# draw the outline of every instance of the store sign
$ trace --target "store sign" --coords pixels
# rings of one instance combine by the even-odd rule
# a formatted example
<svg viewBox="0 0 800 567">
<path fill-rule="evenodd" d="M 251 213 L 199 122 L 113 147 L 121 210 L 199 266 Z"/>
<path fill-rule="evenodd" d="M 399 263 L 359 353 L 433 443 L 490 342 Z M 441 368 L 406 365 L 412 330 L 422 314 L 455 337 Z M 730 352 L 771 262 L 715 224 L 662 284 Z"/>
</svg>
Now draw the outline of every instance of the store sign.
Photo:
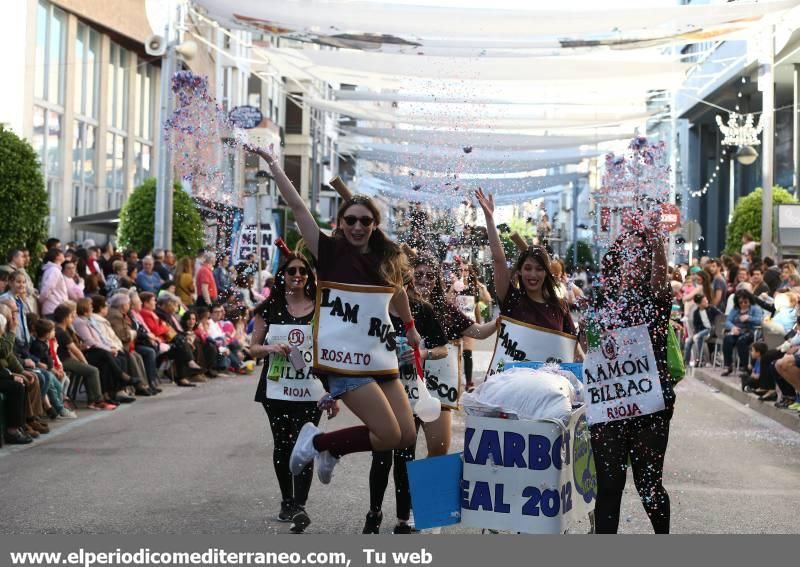
<svg viewBox="0 0 800 567">
<path fill-rule="evenodd" d="M 236 107 L 230 111 L 229 116 L 230 121 L 237 127 L 245 129 L 252 129 L 257 127 L 263 120 L 263 115 L 257 107 L 246 105 Z"/>
</svg>

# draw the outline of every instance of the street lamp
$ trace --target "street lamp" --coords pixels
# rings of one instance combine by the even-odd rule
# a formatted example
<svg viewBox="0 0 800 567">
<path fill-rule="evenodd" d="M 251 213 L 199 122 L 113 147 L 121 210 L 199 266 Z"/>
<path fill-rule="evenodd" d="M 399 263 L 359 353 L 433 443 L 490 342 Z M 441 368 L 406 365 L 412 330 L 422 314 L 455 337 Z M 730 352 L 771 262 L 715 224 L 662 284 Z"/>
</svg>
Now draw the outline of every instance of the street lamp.
<svg viewBox="0 0 800 567">
<path fill-rule="evenodd" d="M 734 156 L 738 162 L 742 165 L 746 166 L 750 165 L 756 161 L 759 156 L 758 152 L 756 151 L 754 147 L 748 145 L 746 146 L 740 146 Z"/>
</svg>

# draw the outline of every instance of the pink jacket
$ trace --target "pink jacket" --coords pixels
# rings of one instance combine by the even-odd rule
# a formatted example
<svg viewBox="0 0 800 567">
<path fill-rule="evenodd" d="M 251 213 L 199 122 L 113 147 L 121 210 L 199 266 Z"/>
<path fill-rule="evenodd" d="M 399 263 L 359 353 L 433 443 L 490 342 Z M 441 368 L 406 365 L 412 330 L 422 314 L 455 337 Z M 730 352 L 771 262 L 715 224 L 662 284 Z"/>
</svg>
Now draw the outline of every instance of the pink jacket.
<svg viewBox="0 0 800 567">
<path fill-rule="evenodd" d="M 39 297 L 41 305 L 41 312 L 45 315 L 51 315 L 57 306 L 69 299 L 67 285 L 60 266 L 52 262 L 48 262 L 44 267 L 40 288 L 40 292 Z"/>
</svg>

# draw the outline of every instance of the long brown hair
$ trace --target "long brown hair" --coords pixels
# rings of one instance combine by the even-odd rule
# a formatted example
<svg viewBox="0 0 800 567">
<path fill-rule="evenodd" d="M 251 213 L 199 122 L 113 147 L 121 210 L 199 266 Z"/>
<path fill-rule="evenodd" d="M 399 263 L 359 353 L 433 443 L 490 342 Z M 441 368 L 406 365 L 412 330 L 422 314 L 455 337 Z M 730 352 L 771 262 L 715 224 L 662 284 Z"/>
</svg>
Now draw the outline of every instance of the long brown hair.
<svg viewBox="0 0 800 567">
<path fill-rule="evenodd" d="M 551 259 L 546 249 L 541 246 L 531 246 L 520 254 L 515 264 L 513 272 L 518 288 L 524 292 L 525 290 L 521 275 L 522 267 L 526 260 L 530 259 L 540 265 L 545 272 L 545 277 L 542 286 L 542 294 L 546 303 L 551 305 L 565 314 L 569 314 L 569 308 L 565 299 L 559 297 L 556 290 L 557 284 L 556 280 L 551 270 Z"/>
<path fill-rule="evenodd" d="M 409 268 L 408 260 L 398 244 L 389 239 L 379 227 L 381 216 L 379 211 L 370 198 L 363 195 L 354 195 L 340 206 L 337 215 L 337 227 L 333 234 L 337 238 L 345 238 L 341 226 L 346 210 L 355 205 L 360 205 L 366 207 L 374 217 L 375 227 L 368 241 L 369 249 L 381 255 L 381 262 L 378 269 L 379 276 L 390 285 L 398 290 L 402 289 L 404 284 L 404 277 Z"/>
<path fill-rule="evenodd" d="M 275 282 L 271 290 L 270 296 L 255 308 L 255 312 L 261 315 L 264 320 L 268 322 L 274 319 L 276 315 L 286 309 L 286 271 L 290 263 L 296 260 L 301 262 L 307 271 L 307 281 L 303 290 L 305 296 L 313 301 L 316 301 L 317 288 L 316 285 L 316 277 L 309 262 L 303 255 L 292 253 L 283 258 L 280 266 L 274 277 Z"/>
</svg>

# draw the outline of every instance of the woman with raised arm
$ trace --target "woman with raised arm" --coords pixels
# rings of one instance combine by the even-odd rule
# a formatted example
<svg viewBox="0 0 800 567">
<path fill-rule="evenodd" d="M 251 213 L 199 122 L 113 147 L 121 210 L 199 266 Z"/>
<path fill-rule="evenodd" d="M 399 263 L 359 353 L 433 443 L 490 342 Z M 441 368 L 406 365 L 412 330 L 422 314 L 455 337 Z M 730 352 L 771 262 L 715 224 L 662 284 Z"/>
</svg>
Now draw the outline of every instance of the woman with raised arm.
<svg viewBox="0 0 800 567">
<path fill-rule="evenodd" d="M 349 453 L 404 448 L 414 444 L 416 433 L 411 409 L 405 390 L 399 381 L 395 336 L 389 314 L 390 304 L 400 317 L 406 330 L 408 345 L 419 349 L 421 338 L 415 327 L 403 282 L 407 260 L 397 244 L 388 239 L 380 228 L 380 213 L 369 198 L 357 195 L 345 201 L 339 209 L 333 237 L 323 234 L 300 195 L 268 150 L 248 148 L 260 155 L 270 167 L 282 196 L 292 210 L 307 248 L 316 261 L 318 278 L 318 300 L 315 314 L 314 368 L 316 373 L 327 377 L 329 392 L 334 399 L 341 399 L 365 425 L 323 433 L 310 421 L 303 426 L 290 457 L 290 468 L 296 476 L 316 457 L 319 479 L 326 484 L 330 482 L 334 466 L 340 457 Z"/>
<path fill-rule="evenodd" d="M 670 500 L 662 482 L 664 461 L 675 400 L 675 394 L 667 366 L 667 335 L 672 302 L 672 296 L 667 277 L 667 264 L 664 243 L 656 234 L 641 229 L 622 234 L 609 249 L 602 261 L 602 275 L 600 293 L 597 299 L 597 317 L 601 330 L 647 325 L 660 380 L 665 409 L 658 412 L 590 426 L 591 440 L 597 472 L 597 498 L 595 510 L 595 533 L 617 533 L 621 501 L 626 481 L 628 463 L 632 468 L 635 485 L 656 533 L 668 533 L 670 522 Z"/>
<path fill-rule="evenodd" d="M 557 282 L 551 271 L 551 259 L 544 247 L 532 245 L 517 258 L 513 271 L 509 269 L 504 251 L 494 220 L 494 200 L 490 194 L 485 194 L 479 187 L 476 196 L 485 216 L 488 236 L 493 261 L 495 290 L 501 309 L 498 338 L 489 371 L 489 376 L 502 368 L 504 362 L 519 361 L 566 362 L 583 359 L 583 353 L 576 339 L 577 331 L 570 315 L 566 301 L 557 294 Z"/>
</svg>

